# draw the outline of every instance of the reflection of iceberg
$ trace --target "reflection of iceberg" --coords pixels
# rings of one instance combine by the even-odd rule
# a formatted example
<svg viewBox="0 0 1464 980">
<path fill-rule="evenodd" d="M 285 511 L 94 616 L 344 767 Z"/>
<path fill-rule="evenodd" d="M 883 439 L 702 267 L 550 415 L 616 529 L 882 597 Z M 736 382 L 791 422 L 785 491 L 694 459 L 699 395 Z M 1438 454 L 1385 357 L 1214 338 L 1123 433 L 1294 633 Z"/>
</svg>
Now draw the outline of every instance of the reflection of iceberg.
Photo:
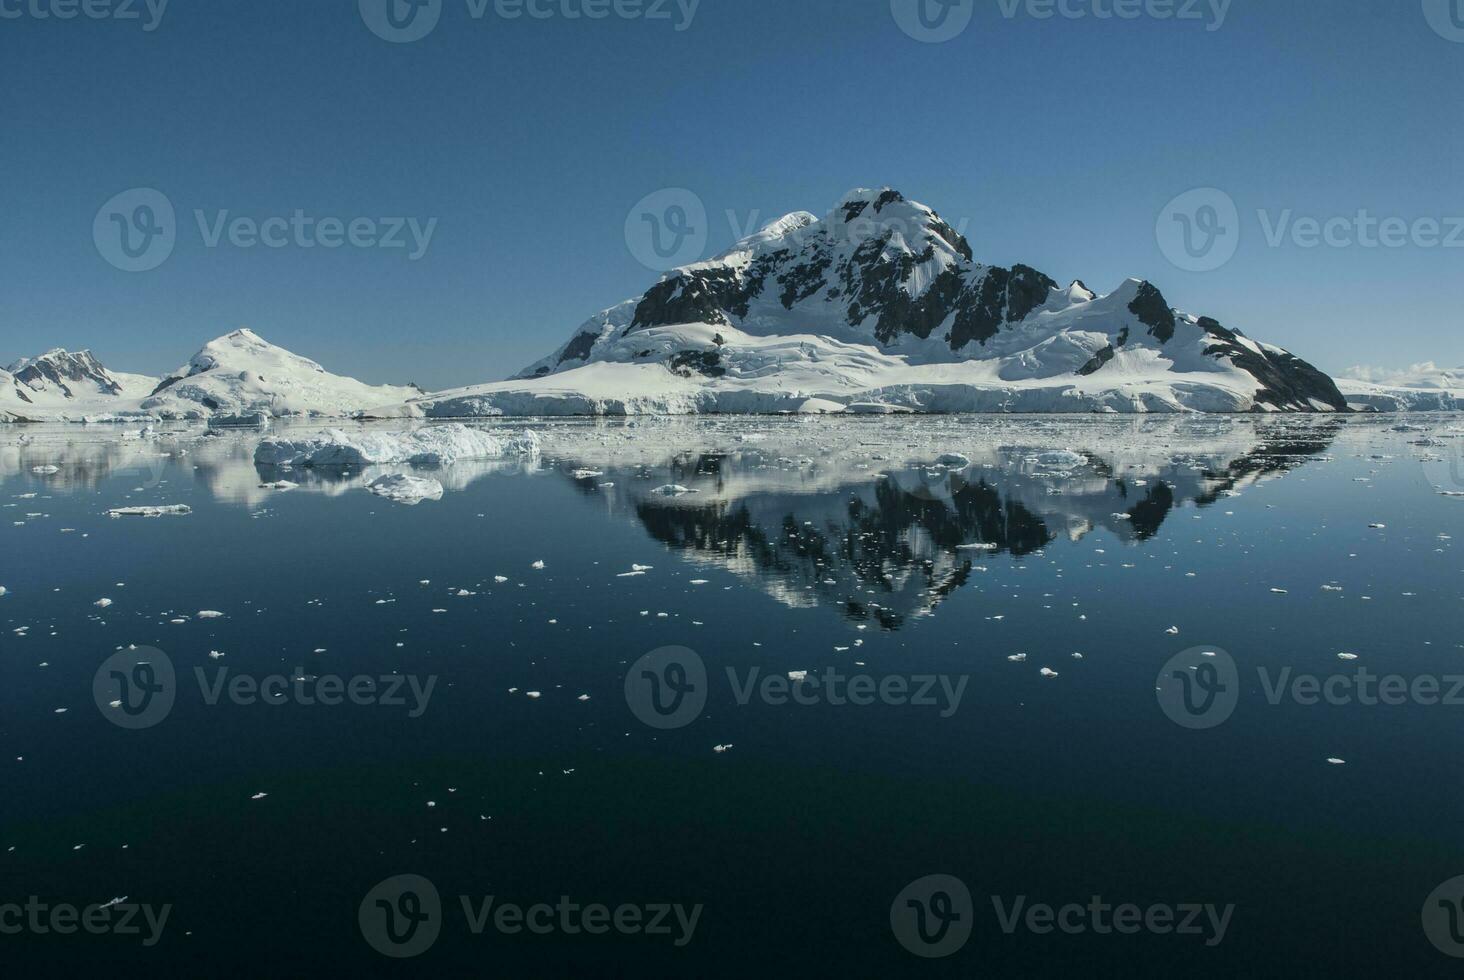
<svg viewBox="0 0 1464 980">
<path fill-rule="evenodd" d="M 736 439 L 722 452 L 665 454 L 655 463 L 644 448 L 639 466 L 615 466 L 616 453 L 590 451 L 555 464 L 587 494 L 604 495 L 614 509 L 635 517 L 655 539 L 681 552 L 693 563 L 720 567 L 755 583 L 780 601 L 793 607 L 836 606 L 851 618 L 897 629 L 909 616 L 929 613 L 995 555 L 1030 556 L 1062 537 L 1076 542 L 1099 528 L 1132 545 L 1153 538 L 1176 506 L 1206 506 L 1266 477 L 1280 475 L 1327 449 L 1341 424 L 1334 421 L 1208 419 L 1198 424 L 1180 420 L 1110 423 L 1098 420 L 1051 430 L 1057 445 L 1042 445 L 1043 426 L 1032 421 L 960 429 L 959 455 L 920 447 L 931 429 L 888 427 L 809 431 L 797 425 L 787 433 L 805 437 L 801 445 L 781 444 L 778 438 Z M 654 490 L 670 483 L 700 492 L 669 497 Z"/>
<path fill-rule="evenodd" d="M 187 429 L 165 430 L 145 437 L 112 429 L 64 425 L 28 425 L 13 437 L 0 442 L 0 480 L 23 475 L 32 478 L 36 487 L 51 491 L 65 491 L 94 488 L 108 478 L 134 474 L 142 485 L 153 486 L 161 479 L 169 460 L 185 454 L 193 440 Z"/>
</svg>

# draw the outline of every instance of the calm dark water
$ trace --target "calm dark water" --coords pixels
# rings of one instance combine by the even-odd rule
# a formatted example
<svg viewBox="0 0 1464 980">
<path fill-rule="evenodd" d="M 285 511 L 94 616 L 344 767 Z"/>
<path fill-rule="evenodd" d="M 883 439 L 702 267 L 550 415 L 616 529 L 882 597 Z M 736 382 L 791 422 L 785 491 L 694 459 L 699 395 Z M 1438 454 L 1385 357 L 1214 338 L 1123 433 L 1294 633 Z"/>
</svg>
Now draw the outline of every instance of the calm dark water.
<svg viewBox="0 0 1464 980">
<path fill-rule="evenodd" d="M 251 464 L 254 437 L 177 432 L 124 441 L 108 430 L 27 428 L 0 434 L 0 904 L 81 909 L 116 898 L 168 918 L 135 934 L 61 934 L 28 921 L 0 939 L 0 960 L 14 976 L 108 973 L 717 976 L 755 973 L 850 976 L 1453 975 L 1460 967 L 1429 939 L 1449 945 L 1447 881 L 1464 873 L 1464 693 L 1447 697 L 1464 664 L 1461 534 L 1460 423 L 1437 417 L 1396 432 L 1397 420 L 1093 419 L 545 423 L 542 457 L 430 471 L 448 488 L 440 500 L 404 507 L 364 491 L 366 475 L 260 471 Z M 1368 703 L 1365 670 L 1407 686 L 1395 703 Z M 107 517 L 110 507 L 188 504 L 188 516 Z M 1103 906 L 1137 906 L 1132 935 L 1110 930 Z M 1185 708 L 1164 679 L 1198 665 Z M 529 909 L 538 932 L 493 917 L 504 904 Z M 283 477 L 303 485 L 284 492 L 258 486 Z M 481 933 L 471 913 L 494 897 Z"/>
</svg>

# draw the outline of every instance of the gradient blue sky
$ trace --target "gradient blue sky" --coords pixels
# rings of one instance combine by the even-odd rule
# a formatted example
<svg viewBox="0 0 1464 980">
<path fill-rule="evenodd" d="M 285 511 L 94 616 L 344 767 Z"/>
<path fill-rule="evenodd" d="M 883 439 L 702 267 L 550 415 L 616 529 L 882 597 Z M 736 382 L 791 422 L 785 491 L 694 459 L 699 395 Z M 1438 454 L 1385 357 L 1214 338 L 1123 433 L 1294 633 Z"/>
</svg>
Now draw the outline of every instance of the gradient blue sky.
<svg viewBox="0 0 1464 980">
<path fill-rule="evenodd" d="M 115 20 L 0 19 L 0 257 L 0 363 L 53 346 L 90 347 L 116 369 L 159 373 L 181 364 L 204 342 L 239 325 L 359 378 L 442 387 L 504 377 L 563 342 L 585 317 L 654 283 L 624 243 L 625 215 L 642 196 L 666 186 L 694 189 L 712 214 L 710 252 L 734 239 L 727 208 L 742 222 L 801 209 L 823 212 L 849 187 L 891 184 L 961 225 L 982 261 L 1026 264 L 1107 292 L 1128 275 L 1153 279 L 1175 306 L 1210 315 L 1335 371 L 1353 364 L 1464 363 L 1464 322 L 1457 296 L 1464 248 L 1268 248 L 1256 209 L 1326 218 L 1358 212 L 1405 218 L 1464 216 L 1464 132 L 1459 111 L 1464 49 L 1429 28 L 1420 0 L 1234 0 L 1221 30 L 1198 21 L 1002 18 L 996 0 L 979 0 L 971 28 L 947 44 L 919 44 L 896 27 L 888 0 L 703 0 L 689 29 L 647 20 L 470 20 L 465 0 L 447 0 L 438 29 L 416 44 L 388 44 L 365 28 L 354 0 L 172 0 L 157 31 Z M 413 263 L 397 251 L 205 248 L 193 222 L 193 208 L 264 218 L 301 208 L 312 215 L 438 218 L 429 254 Z M 110 196 L 139 185 L 163 190 L 180 213 L 178 248 L 158 270 L 130 275 L 107 265 L 92 242 L 93 216 Z M 1243 215 L 1240 251 L 1223 269 L 1195 274 L 1172 267 L 1156 245 L 1155 219 L 1174 195 L 1206 184 L 1229 192 Z M 52 0 L 0 0 L 3 9 Z"/>
</svg>

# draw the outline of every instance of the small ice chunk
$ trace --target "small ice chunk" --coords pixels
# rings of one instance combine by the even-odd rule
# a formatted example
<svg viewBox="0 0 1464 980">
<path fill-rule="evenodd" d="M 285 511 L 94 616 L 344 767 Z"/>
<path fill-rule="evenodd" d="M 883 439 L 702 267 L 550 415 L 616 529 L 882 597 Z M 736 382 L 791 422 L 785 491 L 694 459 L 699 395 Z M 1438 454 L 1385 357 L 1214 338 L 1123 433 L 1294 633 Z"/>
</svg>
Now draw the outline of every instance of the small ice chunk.
<svg viewBox="0 0 1464 980">
<path fill-rule="evenodd" d="M 444 492 L 443 485 L 434 478 L 403 474 L 388 474 L 379 477 L 367 485 L 367 489 L 374 494 L 384 497 L 396 503 L 412 506 L 427 500 L 440 500 Z"/>
<path fill-rule="evenodd" d="M 109 598 L 104 597 L 95 601 L 93 604 L 100 608 L 107 608 L 113 604 L 113 600 Z"/>
<path fill-rule="evenodd" d="M 106 512 L 109 517 L 118 517 L 133 516 L 153 518 L 163 516 L 185 516 L 191 514 L 191 506 L 179 504 L 177 505 L 145 506 L 131 506 L 111 509 Z"/>
</svg>

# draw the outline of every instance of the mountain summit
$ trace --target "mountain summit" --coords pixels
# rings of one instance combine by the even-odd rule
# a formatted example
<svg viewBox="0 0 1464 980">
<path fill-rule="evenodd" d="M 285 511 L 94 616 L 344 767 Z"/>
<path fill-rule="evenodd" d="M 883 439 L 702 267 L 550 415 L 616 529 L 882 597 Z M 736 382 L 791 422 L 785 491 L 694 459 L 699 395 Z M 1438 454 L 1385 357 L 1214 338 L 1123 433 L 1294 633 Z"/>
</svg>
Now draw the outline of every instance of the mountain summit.
<svg viewBox="0 0 1464 980">
<path fill-rule="evenodd" d="M 977 261 L 967 240 L 933 210 L 884 187 L 851 191 L 823 218 L 799 211 L 779 219 L 715 258 L 674 270 L 640 296 L 603 311 L 576 329 L 567 342 L 510 381 L 431 396 L 417 403 L 428 415 L 769 411 L 1082 412 L 1219 411 L 1344 411 L 1347 402 L 1330 377 L 1283 349 L 1257 342 L 1213 319 L 1176 311 L 1153 283 L 1132 278 L 1104 296 L 1077 281 L 1064 285 L 1030 266 L 997 267 Z"/>
</svg>

